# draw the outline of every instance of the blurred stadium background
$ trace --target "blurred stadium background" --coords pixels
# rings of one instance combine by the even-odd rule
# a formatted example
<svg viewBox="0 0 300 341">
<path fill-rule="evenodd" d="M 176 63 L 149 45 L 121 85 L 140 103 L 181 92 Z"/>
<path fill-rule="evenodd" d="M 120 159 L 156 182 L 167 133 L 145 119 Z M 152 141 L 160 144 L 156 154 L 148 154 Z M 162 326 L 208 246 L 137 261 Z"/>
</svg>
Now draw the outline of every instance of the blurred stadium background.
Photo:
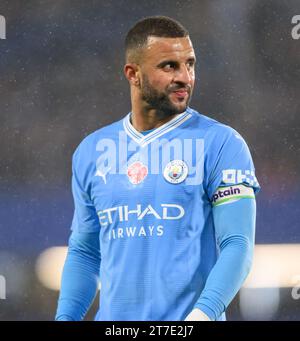
<svg viewBox="0 0 300 341">
<path fill-rule="evenodd" d="M 198 58 L 197 83 L 191 106 L 202 112 L 235 128 L 244 136 L 250 147 L 262 188 L 257 198 L 258 208 L 255 261 L 251 275 L 228 309 L 228 320 L 300 320 L 300 207 L 298 202 L 300 189 L 299 155 L 300 93 L 300 40 L 293 40 L 291 18 L 300 13 L 300 0 L 181 1 L 117 0 L 6 1 L 0 0 L 0 14 L 6 18 L 8 39 L 0 41 L 0 283 L 7 290 L 0 295 L 0 320 L 52 320 L 55 313 L 60 272 L 64 257 L 73 209 L 70 187 L 71 169 L 71 156 L 78 143 L 89 133 L 125 115 L 130 109 L 129 88 L 122 74 L 124 36 L 133 23 L 144 16 L 161 14 L 177 18 L 189 29 Z M 95 303 L 86 319 L 92 319 L 96 308 Z"/>
</svg>

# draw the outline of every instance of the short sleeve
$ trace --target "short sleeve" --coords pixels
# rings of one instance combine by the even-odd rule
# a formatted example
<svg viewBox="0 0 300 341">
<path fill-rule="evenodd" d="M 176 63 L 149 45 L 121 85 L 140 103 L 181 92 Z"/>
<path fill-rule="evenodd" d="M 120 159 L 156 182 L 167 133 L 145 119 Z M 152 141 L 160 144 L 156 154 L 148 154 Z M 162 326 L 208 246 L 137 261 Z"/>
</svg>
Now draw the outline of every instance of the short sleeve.
<svg viewBox="0 0 300 341">
<path fill-rule="evenodd" d="M 207 192 L 210 199 L 211 199 L 216 190 L 220 187 L 230 186 L 240 184 L 254 188 L 253 189 L 255 194 L 260 190 L 260 186 L 256 177 L 253 161 L 248 147 L 244 139 L 233 129 L 226 127 L 228 129 L 222 133 L 222 138 L 218 138 L 221 142 L 217 143 L 210 149 L 209 153 L 213 155 L 210 156 L 210 163 L 208 167 L 208 173 L 209 175 L 207 183 Z"/>
<path fill-rule="evenodd" d="M 100 226 L 99 219 L 95 208 L 90 196 L 90 188 L 88 168 L 88 160 L 85 160 L 84 155 L 81 155 L 80 151 L 78 148 L 73 155 L 72 164 L 72 191 L 74 203 L 74 213 L 71 228 L 73 231 L 82 232 L 99 232 Z"/>
</svg>

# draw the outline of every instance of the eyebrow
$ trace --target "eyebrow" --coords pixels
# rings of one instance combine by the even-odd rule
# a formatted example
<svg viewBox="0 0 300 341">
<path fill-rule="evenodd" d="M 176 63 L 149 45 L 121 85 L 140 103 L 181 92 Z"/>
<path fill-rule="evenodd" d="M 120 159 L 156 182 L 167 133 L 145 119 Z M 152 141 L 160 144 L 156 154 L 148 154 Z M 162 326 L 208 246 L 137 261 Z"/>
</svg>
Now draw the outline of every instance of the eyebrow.
<svg viewBox="0 0 300 341">
<path fill-rule="evenodd" d="M 189 60 L 186 61 L 190 62 L 191 62 L 191 61 L 195 63 L 196 61 L 196 57 L 194 56 L 187 59 Z"/>
<path fill-rule="evenodd" d="M 178 65 L 179 64 L 177 60 L 169 59 L 165 59 L 167 60 L 164 60 L 157 65 L 158 67 L 162 67 L 170 63 L 172 63 L 176 65 Z M 189 57 L 187 60 L 187 62 L 194 62 L 194 63 L 196 62 L 196 58 L 194 57 Z"/>
</svg>

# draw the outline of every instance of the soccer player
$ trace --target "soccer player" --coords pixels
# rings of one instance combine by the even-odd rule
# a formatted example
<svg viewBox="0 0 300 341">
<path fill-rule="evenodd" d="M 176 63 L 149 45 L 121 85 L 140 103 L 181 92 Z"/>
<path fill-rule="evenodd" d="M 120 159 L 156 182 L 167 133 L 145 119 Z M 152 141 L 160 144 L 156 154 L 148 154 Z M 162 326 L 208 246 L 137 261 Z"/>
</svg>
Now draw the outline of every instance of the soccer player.
<svg viewBox="0 0 300 341">
<path fill-rule="evenodd" d="M 259 188 L 249 150 L 243 138 L 233 129 L 201 114 L 189 107 L 195 79 L 195 53 L 187 30 L 175 20 L 162 16 L 145 18 L 132 27 L 126 37 L 126 61 L 124 72 L 131 89 L 131 112 L 121 120 L 98 130 L 85 138 L 80 144 L 73 155 L 73 167 L 72 188 L 75 206 L 68 251 L 63 273 L 56 320 L 82 320 L 94 299 L 100 279 L 101 284 L 99 309 L 95 320 L 224 320 L 226 308 L 241 287 L 251 267 L 254 243 L 256 210 L 255 195 Z"/>
</svg>

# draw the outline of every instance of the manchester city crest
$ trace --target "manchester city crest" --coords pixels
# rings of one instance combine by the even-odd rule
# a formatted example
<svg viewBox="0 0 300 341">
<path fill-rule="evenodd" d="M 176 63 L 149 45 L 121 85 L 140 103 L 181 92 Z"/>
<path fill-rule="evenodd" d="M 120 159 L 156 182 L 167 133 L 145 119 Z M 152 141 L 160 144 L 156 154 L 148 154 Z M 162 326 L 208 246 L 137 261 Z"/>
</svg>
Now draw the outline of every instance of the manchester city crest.
<svg viewBox="0 0 300 341">
<path fill-rule="evenodd" d="M 167 164 L 164 170 L 164 178 L 169 182 L 174 184 L 178 184 L 184 181 L 186 178 L 188 174 L 188 167 L 184 161 L 180 160 L 173 160 Z"/>
</svg>

